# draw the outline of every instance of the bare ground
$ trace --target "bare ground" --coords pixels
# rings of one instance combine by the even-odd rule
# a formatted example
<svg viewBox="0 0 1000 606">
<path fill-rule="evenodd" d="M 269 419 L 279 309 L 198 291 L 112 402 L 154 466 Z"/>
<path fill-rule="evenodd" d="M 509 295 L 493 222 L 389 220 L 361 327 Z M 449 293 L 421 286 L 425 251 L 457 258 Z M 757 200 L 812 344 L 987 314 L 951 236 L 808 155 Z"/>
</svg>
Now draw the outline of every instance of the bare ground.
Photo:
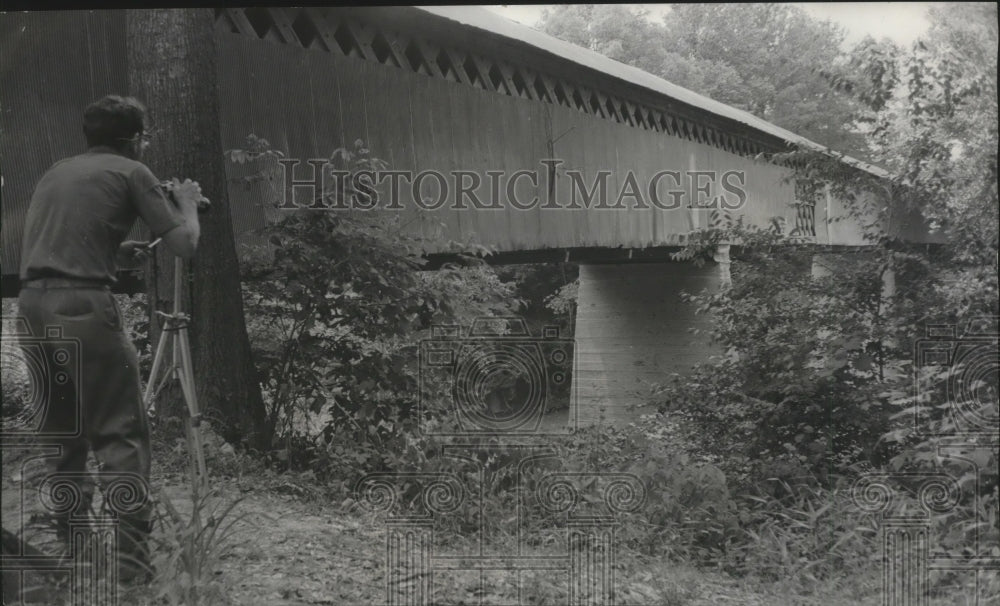
<svg viewBox="0 0 1000 606">
<path fill-rule="evenodd" d="M 336 502 L 321 497 L 319 491 L 280 474 L 256 470 L 217 482 L 215 504 L 239 500 L 235 512 L 243 516 L 220 556 L 204 570 L 204 579 L 221 590 L 221 596 L 205 603 L 280 606 L 327 604 L 357 606 L 387 603 L 386 523 L 349 501 Z M 877 569 L 869 578 L 842 581 L 819 595 L 799 596 L 780 583 L 761 584 L 661 559 L 649 559 L 636 554 L 620 554 L 615 564 L 615 604 L 661 606 L 786 606 L 880 604 Z M 436 570 L 431 578 L 432 598 L 426 604 L 443 605 L 455 604 L 520 606 L 568 603 L 569 574 L 565 570 L 525 571 L 498 570 L 486 572 Z M 17 531 L 34 543 L 45 544 L 44 532 L 34 528 L 20 529 L 21 506 L 22 494 L 29 510 L 37 500 L 31 478 L 16 459 L 3 463 L 3 528 Z M 185 520 L 191 510 L 189 490 L 181 474 L 154 473 L 154 490 L 175 505 Z M 119 604 L 157 604 L 153 591 L 164 588 L 162 577 L 151 589 L 121 590 Z M 557 556 L 558 546 L 540 547 L 525 555 Z M 956 596 L 933 601 L 934 605 L 974 603 Z M 162 527 L 157 529 L 156 539 L 164 539 Z M 503 555 L 505 550 L 493 548 L 493 555 Z"/>
<path fill-rule="evenodd" d="M 279 484 L 258 490 L 246 477 L 239 481 L 230 480 L 217 486 L 221 502 L 240 498 L 236 511 L 243 515 L 224 554 L 204 573 L 216 584 L 222 586 L 229 604 L 280 606 L 328 604 L 343 605 L 387 604 L 386 527 L 368 513 L 305 495 L 296 484 Z M 619 558 L 616 572 L 617 604 L 672 606 L 815 604 L 834 604 L 831 600 L 797 598 L 753 590 L 724 574 L 708 572 L 665 561 Z M 568 573 L 556 571 L 524 571 L 518 583 L 515 571 L 486 572 L 481 585 L 478 572 L 458 571 L 434 574 L 432 604 L 480 604 L 520 606 L 567 603 Z M 3 527 L 10 529 L 18 527 L 22 493 L 31 496 L 30 482 L 5 464 L 3 483 Z M 178 475 L 153 481 L 185 517 L 191 511 L 188 488 Z M 123 590 L 119 604 L 154 604 L 151 590 Z M 47 544 L 41 530 L 29 528 L 22 533 L 35 544 Z M 538 551 L 535 555 L 556 555 L 552 552 Z"/>
</svg>

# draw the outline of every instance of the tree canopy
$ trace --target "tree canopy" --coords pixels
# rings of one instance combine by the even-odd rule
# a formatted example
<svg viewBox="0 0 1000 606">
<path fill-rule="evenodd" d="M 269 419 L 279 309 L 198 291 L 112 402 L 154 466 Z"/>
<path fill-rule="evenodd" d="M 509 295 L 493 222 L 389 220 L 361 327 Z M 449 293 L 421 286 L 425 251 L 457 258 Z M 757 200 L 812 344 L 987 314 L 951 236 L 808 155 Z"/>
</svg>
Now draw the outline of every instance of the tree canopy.
<svg viewBox="0 0 1000 606">
<path fill-rule="evenodd" d="M 864 138 L 852 128 L 857 105 L 847 94 L 831 89 L 822 71 L 836 70 L 847 63 L 841 48 L 846 33 L 837 25 L 813 19 L 801 9 L 790 5 L 750 4 L 693 4 L 675 6 L 661 23 L 650 19 L 648 12 L 622 5 L 568 5 L 545 11 L 540 25 L 547 33 L 634 66 L 716 100 L 744 110 L 836 150 L 863 158 L 866 154 Z"/>
</svg>

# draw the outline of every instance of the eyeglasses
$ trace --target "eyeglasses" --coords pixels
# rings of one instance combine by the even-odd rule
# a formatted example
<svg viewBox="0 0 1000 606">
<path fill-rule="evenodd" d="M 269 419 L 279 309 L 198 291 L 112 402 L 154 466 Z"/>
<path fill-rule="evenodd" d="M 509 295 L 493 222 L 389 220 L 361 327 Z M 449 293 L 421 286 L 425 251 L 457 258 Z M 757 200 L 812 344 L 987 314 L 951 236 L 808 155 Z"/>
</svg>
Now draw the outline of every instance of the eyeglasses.
<svg viewBox="0 0 1000 606">
<path fill-rule="evenodd" d="M 131 138 L 124 138 L 118 139 L 122 141 L 127 141 L 140 144 L 141 146 L 145 147 L 149 145 L 154 135 L 154 132 L 148 131 L 137 134 Z"/>
</svg>

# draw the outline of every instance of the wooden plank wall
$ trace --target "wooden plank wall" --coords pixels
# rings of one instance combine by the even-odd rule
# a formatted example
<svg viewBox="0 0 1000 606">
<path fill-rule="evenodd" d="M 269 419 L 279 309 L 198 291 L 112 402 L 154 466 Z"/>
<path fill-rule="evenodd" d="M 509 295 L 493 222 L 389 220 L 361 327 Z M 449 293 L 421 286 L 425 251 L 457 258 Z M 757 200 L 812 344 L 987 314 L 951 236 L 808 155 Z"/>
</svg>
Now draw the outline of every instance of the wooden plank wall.
<svg viewBox="0 0 1000 606">
<path fill-rule="evenodd" d="M 61 11 L 36 13 L 5 13 L 0 18 L 0 153 L 2 160 L 2 254 L 0 266 L 4 275 L 17 274 L 21 244 L 21 231 L 32 192 L 37 181 L 52 164 L 65 157 L 85 151 L 86 147 L 81 124 L 83 110 L 92 101 L 108 93 L 125 94 L 127 86 L 125 64 L 124 11 Z"/>
<path fill-rule="evenodd" d="M 689 262 L 621 265 L 581 265 L 575 336 L 575 372 L 573 383 L 578 422 L 582 425 L 632 421 L 638 412 L 627 407 L 648 404 L 651 387 L 667 380 L 671 373 L 686 374 L 695 363 L 706 361 L 709 355 L 719 352 L 708 344 L 705 336 L 691 334 L 690 328 L 708 329 L 712 322 L 708 316 L 695 314 L 694 306 L 681 300 L 681 292 L 697 293 L 704 289 L 718 289 L 720 281 L 719 266 L 711 263 L 699 268 Z"/>
<path fill-rule="evenodd" d="M 574 108 L 484 90 L 465 84 L 321 50 L 278 44 L 219 29 L 219 80 L 223 149 L 242 148 L 249 133 L 263 137 L 292 158 L 328 157 L 334 148 L 362 139 L 395 170 L 475 171 L 483 181 L 474 193 L 486 203 L 494 201 L 486 171 L 502 171 L 507 177 L 522 169 L 540 174 L 537 188 L 526 179 L 518 180 L 517 193 L 522 202 L 538 195 L 543 206 L 549 195 L 541 159 L 562 159 L 562 170 L 581 170 L 588 186 L 602 169 L 612 171 L 607 190 L 613 202 L 631 170 L 643 191 L 657 170 L 745 170 L 747 205 L 733 215 L 745 214 L 760 225 L 779 215 L 794 225 L 793 187 L 781 182 L 787 171 L 701 143 L 591 115 Z M 0 92 L 3 96 L 0 145 L 3 161 L 3 218 L 2 269 L 5 274 L 16 273 L 24 214 L 36 180 L 54 161 L 84 150 L 79 118 L 85 105 L 108 92 L 126 93 L 126 64 L 123 11 L 77 11 L 40 14 L 5 14 L 0 21 Z M 413 229 L 440 240 L 442 250 L 454 242 L 482 244 L 503 251 L 582 247 L 638 248 L 680 244 L 691 229 L 706 226 L 710 211 L 683 208 L 667 211 L 655 209 L 513 209 L 502 190 L 499 199 L 505 210 L 454 209 L 454 190 L 438 211 L 419 211 L 405 187 L 399 201 Z M 235 233 L 242 234 L 264 223 L 264 192 L 235 183 L 229 185 Z M 827 244 L 857 244 L 856 234 L 843 223 L 823 232 Z M 555 201 L 561 208 L 570 205 L 569 179 L 559 173 Z M 427 180 L 423 196 L 436 194 L 436 182 Z M 230 166 L 231 178 L 247 173 L 245 167 Z"/>
<path fill-rule="evenodd" d="M 788 223 L 794 223 L 794 187 L 782 180 L 789 174 L 786 169 L 752 160 L 708 145 L 607 120 L 600 120 L 572 109 L 554 106 L 552 110 L 552 131 L 557 140 L 554 146 L 555 157 L 566 161 L 562 168 L 583 170 L 587 176 L 584 180 L 590 185 L 600 169 L 613 171 L 608 184 L 613 199 L 624 186 L 625 174 L 632 172 L 644 193 L 656 173 L 663 170 L 686 171 L 715 171 L 720 174 L 732 170 L 745 172 L 747 200 L 744 208 L 731 213 L 734 219 L 741 215 L 760 225 L 768 225 L 773 217 L 784 217 Z M 669 210 L 656 209 L 646 196 L 650 208 L 624 212 L 617 210 L 553 210 L 549 212 L 572 214 L 573 232 L 563 234 L 575 246 L 619 246 L 641 248 L 649 246 L 682 244 L 686 235 L 692 230 L 708 226 L 710 210 L 684 208 Z M 668 203 L 667 189 L 677 189 L 669 178 L 660 181 L 660 203 Z M 563 179 L 560 189 L 560 206 L 570 205 L 568 184 Z M 685 181 L 685 204 L 694 196 L 691 183 Z M 724 193 L 715 183 L 710 191 L 709 198 Z M 634 203 L 630 197 L 623 202 L 631 207 Z"/>
<path fill-rule="evenodd" d="M 648 200 L 647 187 L 654 174 L 661 170 L 746 171 L 747 207 L 735 212 L 765 225 L 776 215 L 794 223 L 793 186 L 781 182 L 785 170 L 703 144 L 590 116 L 574 109 L 499 94 L 358 59 L 289 46 L 266 44 L 240 35 L 221 32 L 220 37 L 220 83 L 224 148 L 240 147 L 249 133 L 265 138 L 290 157 L 302 160 L 296 179 L 308 178 L 306 159 L 328 157 L 334 149 L 361 139 L 394 170 L 451 172 L 469 170 L 480 175 L 481 185 L 473 191 L 486 204 L 495 202 L 487 171 L 502 171 L 507 177 L 520 170 L 538 173 L 537 188 L 527 177 L 517 180 L 516 195 L 523 202 L 538 197 L 540 202 L 527 210 L 513 208 L 502 189 L 499 200 L 503 210 L 455 209 L 456 194 L 453 187 L 440 210 L 419 210 L 406 186 L 399 201 L 412 225 L 426 235 L 489 246 L 499 251 L 528 250 L 570 247 L 643 247 L 680 244 L 691 229 L 708 226 L 709 210 L 657 210 Z M 635 173 L 647 209 L 631 209 L 637 202 L 629 197 L 623 201 L 630 209 L 571 209 L 570 179 L 558 172 L 555 201 L 562 208 L 544 208 L 548 197 L 543 159 L 561 159 L 560 169 L 581 171 L 588 188 L 602 170 L 612 171 L 606 187 L 610 203 L 615 201 L 629 171 Z M 252 208 L 263 199 L 234 186 L 231 190 L 238 232 L 262 220 Z M 434 198 L 439 188 L 435 180 L 426 179 L 422 196 Z M 660 182 L 661 200 L 667 202 L 666 189 L 676 188 L 669 179 Z M 688 183 L 686 202 L 693 194 Z M 711 196 L 723 193 L 713 186 Z"/>
</svg>

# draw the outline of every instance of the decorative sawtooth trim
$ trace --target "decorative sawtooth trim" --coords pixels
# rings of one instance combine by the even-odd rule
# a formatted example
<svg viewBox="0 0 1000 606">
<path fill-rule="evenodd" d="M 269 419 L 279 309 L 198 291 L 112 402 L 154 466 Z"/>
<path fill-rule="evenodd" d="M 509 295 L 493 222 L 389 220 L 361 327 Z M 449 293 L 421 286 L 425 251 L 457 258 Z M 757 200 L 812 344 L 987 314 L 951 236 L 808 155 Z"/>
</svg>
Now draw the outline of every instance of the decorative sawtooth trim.
<svg viewBox="0 0 1000 606">
<path fill-rule="evenodd" d="M 420 46 L 416 41 L 407 37 L 402 37 L 405 42 L 403 54 L 406 59 L 405 66 L 409 68 L 412 72 L 428 76 L 432 75 L 431 69 L 428 65 Z"/>
<path fill-rule="evenodd" d="M 537 94 L 536 98 L 541 101 L 551 104 L 555 104 L 555 97 L 550 80 L 543 74 L 537 74 L 534 81 L 535 90 Z"/>
<path fill-rule="evenodd" d="M 455 74 L 460 82 L 469 86 L 475 86 L 466 68 L 465 63 L 466 58 L 450 47 L 445 47 L 441 49 L 440 53 L 444 54 L 451 66 Z"/>
<path fill-rule="evenodd" d="M 304 46 L 294 30 L 292 26 L 294 16 L 288 15 L 291 9 L 277 8 L 265 8 L 274 23 L 274 27 L 281 39 L 284 44 Z"/>
<path fill-rule="evenodd" d="M 605 106 L 606 111 L 607 109 L 607 117 L 617 122 L 622 122 L 623 120 L 620 115 L 620 111 L 613 97 L 609 96 L 606 97 Z"/>
<path fill-rule="evenodd" d="M 419 38 L 411 38 L 411 44 L 419 54 L 423 64 L 429 71 L 429 75 L 437 78 L 457 81 L 457 77 L 453 76 L 450 79 L 447 75 L 449 71 L 447 62 L 444 65 L 444 70 L 438 60 L 438 47 L 432 43 Z"/>
<path fill-rule="evenodd" d="M 371 44 L 372 48 L 380 62 L 385 65 L 390 65 L 399 68 L 403 68 L 406 60 L 403 54 L 397 37 L 387 37 L 381 32 L 376 29 L 376 34 Z"/>
<path fill-rule="evenodd" d="M 515 96 L 528 99 L 531 98 L 527 92 L 527 87 L 524 83 L 524 77 L 519 75 L 515 78 L 517 72 L 515 68 L 505 61 L 497 61 L 497 67 L 499 68 L 500 74 L 510 93 L 510 96 Z M 522 84 L 519 86 L 518 81 Z"/>
<path fill-rule="evenodd" d="M 662 113 L 658 110 L 651 110 L 650 112 L 649 119 L 654 131 L 658 133 L 663 133 L 662 118 Z"/>
<path fill-rule="evenodd" d="M 309 49 L 321 50 L 327 52 L 335 52 L 337 44 L 333 36 L 335 28 L 331 28 L 324 12 L 314 8 L 305 8 L 300 11 L 293 23 L 293 27 L 300 39 L 306 42 L 305 47 Z"/>
<path fill-rule="evenodd" d="M 618 96 L 502 59 L 490 57 L 448 45 L 442 46 L 429 39 L 388 30 L 329 9 L 311 8 L 252 8 L 215 10 L 216 30 L 263 40 L 367 61 L 504 95 L 571 108 L 583 113 L 629 126 L 703 143 L 741 156 L 756 156 L 761 150 L 761 145 L 751 138 L 723 131 L 673 114 L 668 110 Z"/>
<path fill-rule="evenodd" d="M 572 108 L 573 106 L 569 96 L 566 92 L 566 87 L 565 83 L 559 80 L 552 80 L 552 86 L 555 96 L 555 101 L 556 103 L 565 107 Z"/>
<path fill-rule="evenodd" d="M 568 81 L 558 79 L 554 79 L 557 95 L 564 98 L 566 107 L 580 111 L 579 108 L 574 98 L 575 88 L 575 84 Z"/>
<path fill-rule="evenodd" d="M 215 18 L 215 25 L 216 29 L 236 34 L 249 35 L 248 30 L 252 30 L 246 20 L 245 16 L 241 11 L 233 9 L 216 9 Z"/>
<path fill-rule="evenodd" d="M 333 30 L 333 39 L 339 49 L 344 56 L 353 57 L 363 59 L 367 58 L 358 41 L 349 20 L 344 19 L 337 22 Z"/>
<path fill-rule="evenodd" d="M 241 20 L 244 25 L 248 25 L 250 31 L 240 33 L 250 33 L 260 39 L 273 42 L 285 43 L 276 29 L 274 21 L 267 8 L 257 7 L 252 8 L 242 9 L 243 19 Z"/>
<path fill-rule="evenodd" d="M 584 96 L 581 92 L 582 87 L 569 82 L 568 89 L 572 87 L 571 96 L 572 103 L 574 108 L 583 113 L 591 114 L 591 110 Z"/>
<path fill-rule="evenodd" d="M 661 128 L 661 132 L 671 135 L 674 135 L 676 131 L 673 129 L 672 118 L 668 113 L 662 113 L 659 120 Z"/>
<path fill-rule="evenodd" d="M 483 90 L 491 90 L 488 85 L 486 75 L 481 72 L 475 55 L 468 53 L 464 55 L 462 63 L 462 68 L 465 72 L 471 86 Z"/>
<path fill-rule="evenodd" d="M 379 41 L 383 38 L 377 30 L 370 26 L 359 22 L 351 21 L 347 21 L 346 23 L 357 44 L 360 51 L 367 60 L 376 62 L 386 65 L 392 65 L 392 55 L 385 46 Z"/>
<path fill-rule="evenodd" d="M 640 127 L 644 129 L 649 130 L 645 119 L 645 114 L 642 107 L 638 106 L 632 105 L 633 109 L 633 117 L 636 124 Z"/>
<path fill-rule="evenodd" d="M 460 65 L 456 65 L 452 57 L 445 48 L 437 46 L 432 43 L 428 43 L 424 46 L 431 52 L 431 56 L 440 73 L 443 78 L 452 82 L 462 82 L 461 76 L 460 72 L 464 71 Z"/>
<path fill-rule="evenodd" d="M 635 126 L 634 122 L 633 109 L 625 100 L 618 98 L 617 103 L 619 111 L 620 121 L 631 126 Z"/>
</svg>

